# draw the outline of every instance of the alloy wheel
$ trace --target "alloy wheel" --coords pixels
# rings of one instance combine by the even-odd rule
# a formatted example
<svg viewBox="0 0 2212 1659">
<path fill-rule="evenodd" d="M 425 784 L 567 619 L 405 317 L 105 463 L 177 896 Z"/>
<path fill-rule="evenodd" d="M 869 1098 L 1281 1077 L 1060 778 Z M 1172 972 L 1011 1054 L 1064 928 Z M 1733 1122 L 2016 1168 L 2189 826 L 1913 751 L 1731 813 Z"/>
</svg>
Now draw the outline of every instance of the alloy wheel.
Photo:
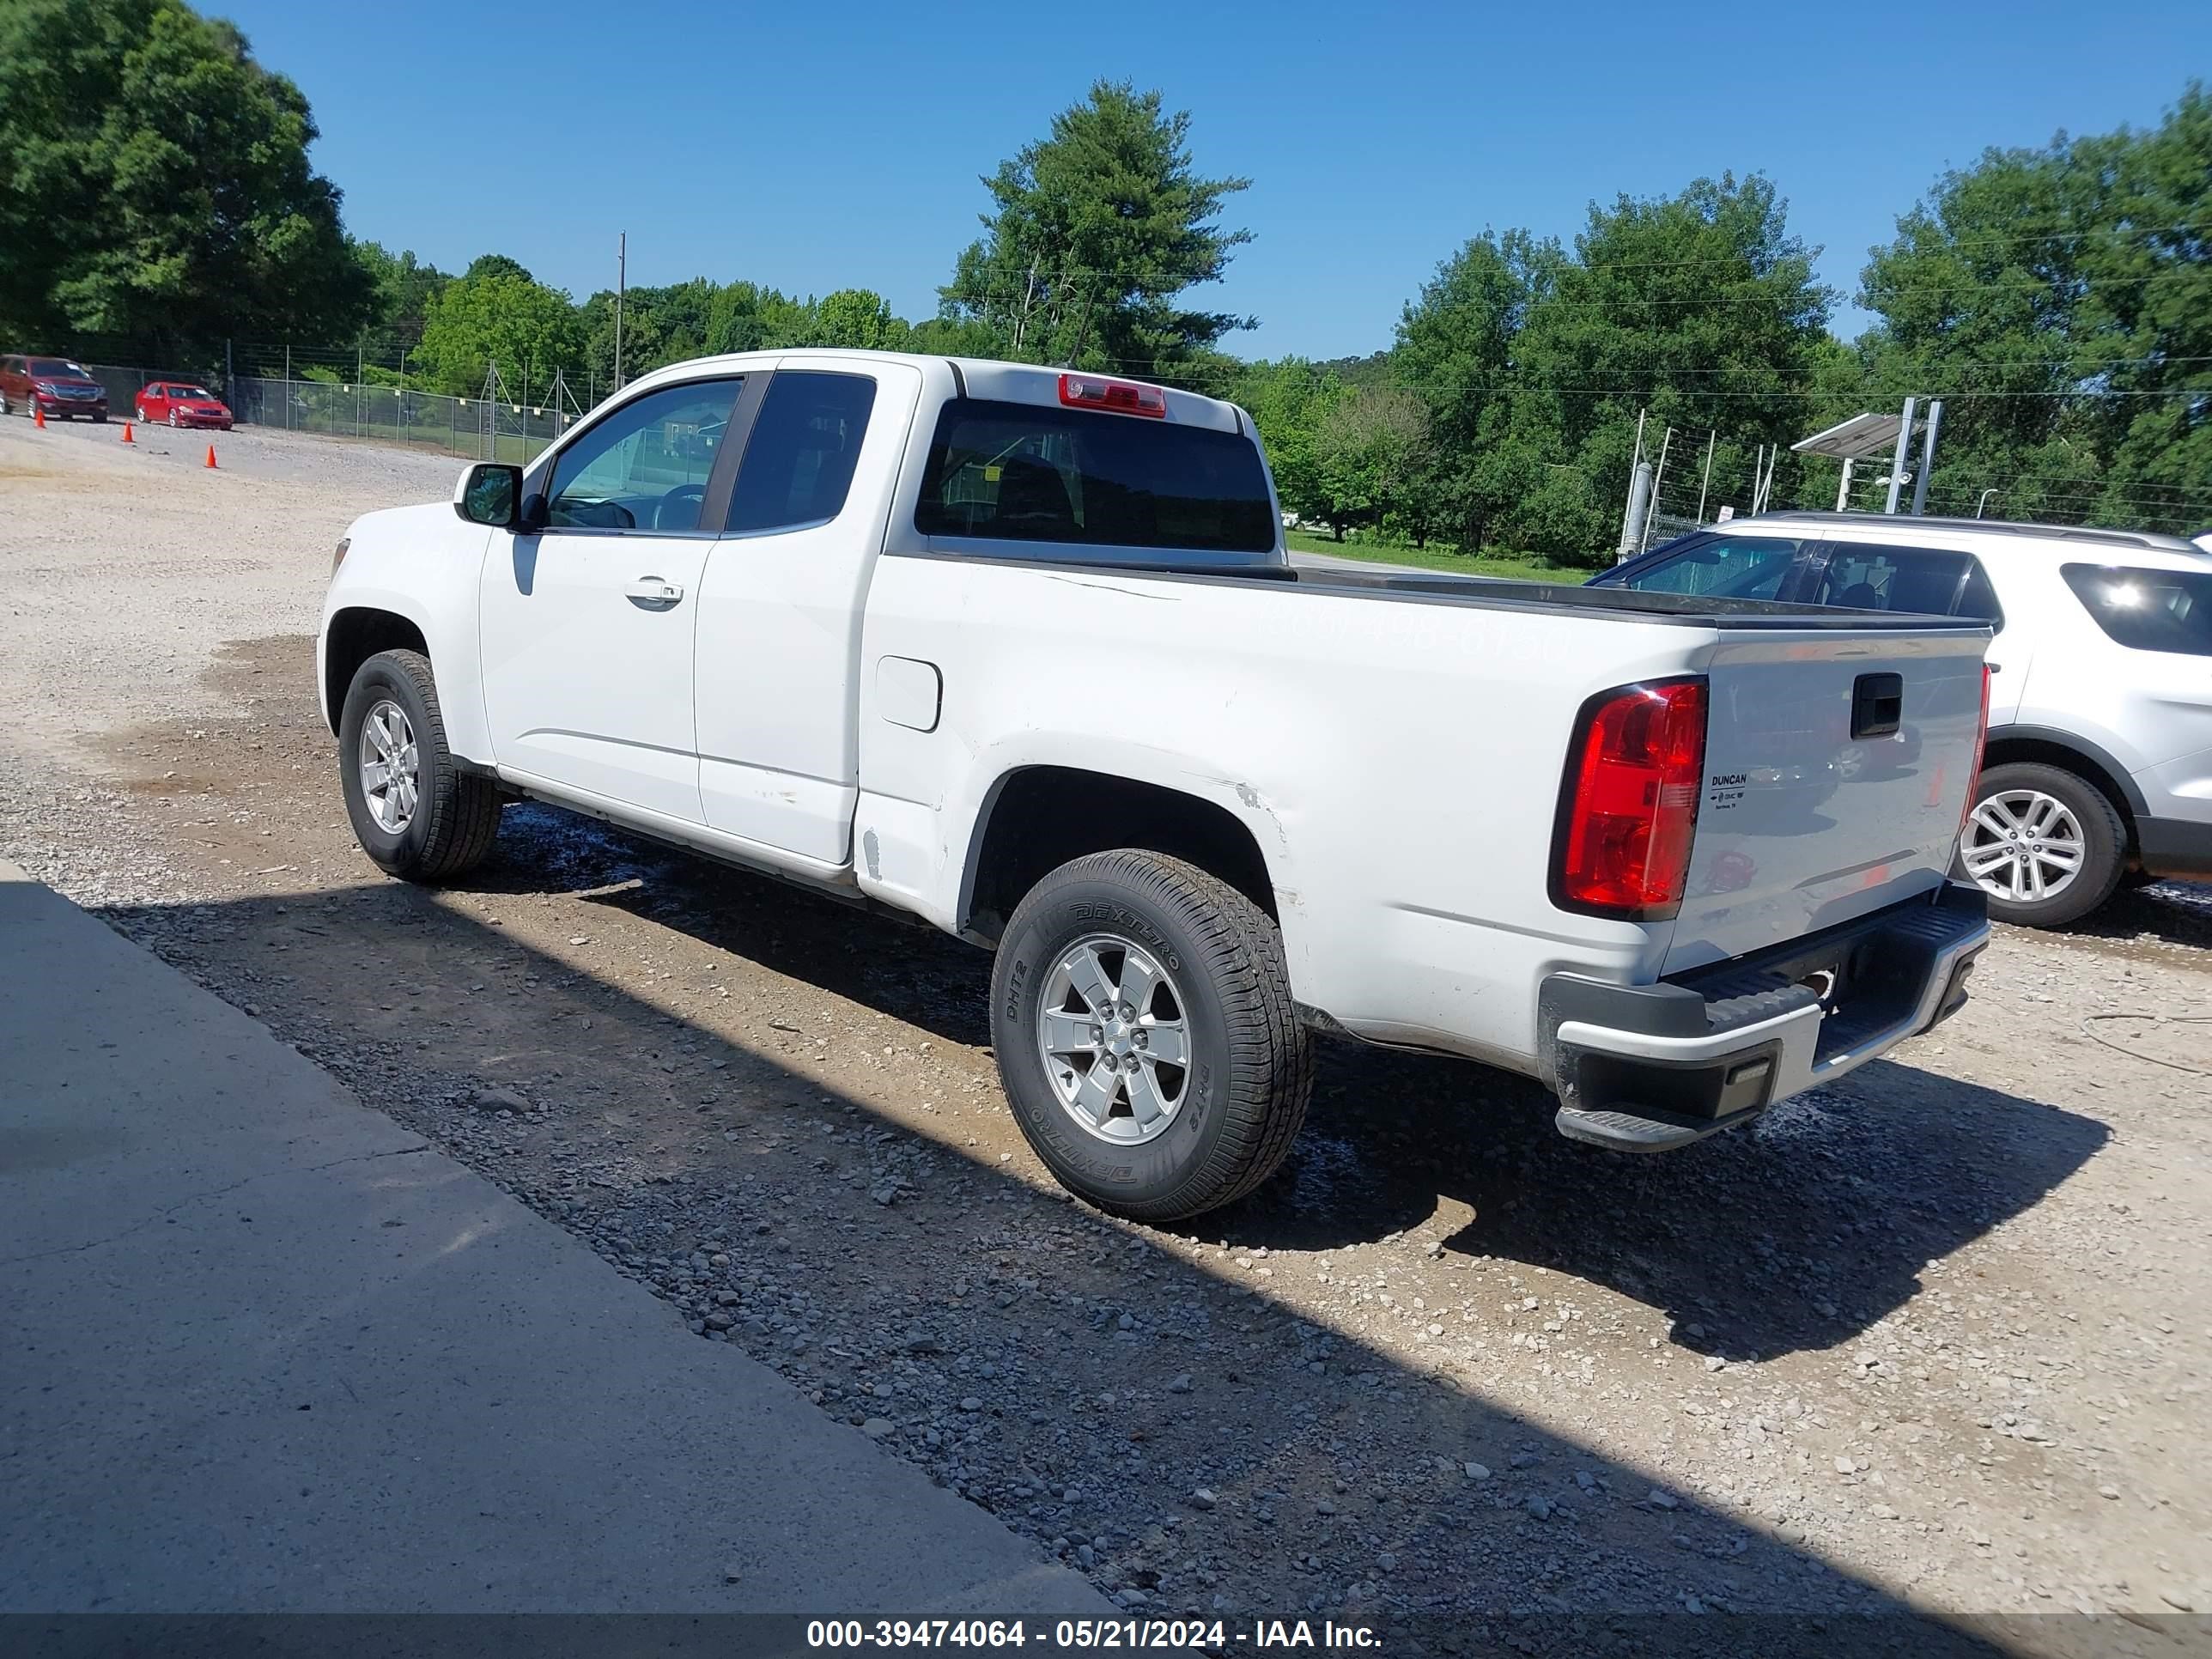
<svg viewBox="0 0 2212 1659">
<path fill-rule="evenodd" d="M 1967 875 L 1993 897 L 2015 903 L 2038 903 L 2067 891 L 2079 876 L 2086 862 L 2087 842 L 2081 825 L 2069 808 L 2054 796 L 2034 789 L 2013 789 L 1994 793 L 1975 805 L 1961 841 L 1960 857 Z"/>
<path fill-rule="evenodd" d="M 362 725 L 359 746 L 360 776 L 367 805 L 378 826 L 390 835 L 402 834 L 412 821 L 419 799 L 419 758 L 416 739 L 406 714 L 396 702 L 386 698 L 372 706 Z"/>
<path fill-rule="evenodd" d="M 1176 1119 L 1188 1093 L 1191 1043 L 1186 1003 L 1171 975 L 1153 955 L 1131 940 L 1112 934 L 1092 934 L 1074 943 L 1054 963 L 1038 1004 L 1036 1041 L 1051 1087 L 1069 1119 L 1088 1135 L 1119 1146 L 1142 1145 L 1164 1133 Z"/>
</svg>

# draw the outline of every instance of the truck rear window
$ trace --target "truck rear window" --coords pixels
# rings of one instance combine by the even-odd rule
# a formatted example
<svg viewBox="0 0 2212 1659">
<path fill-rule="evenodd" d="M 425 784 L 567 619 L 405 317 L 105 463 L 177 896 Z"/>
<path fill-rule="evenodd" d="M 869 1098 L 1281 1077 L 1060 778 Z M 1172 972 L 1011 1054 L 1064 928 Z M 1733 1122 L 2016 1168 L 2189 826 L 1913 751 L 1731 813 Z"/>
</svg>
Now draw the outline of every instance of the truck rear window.
<svg viewBox="0 0 2212 1659">
<path fill-rule="evenodd" d="M 941 411 L 916 512 L 916 527 L 924 536 L 1266 554 L 1276 546 L 1277 525 L 1259 452 L 1250 437 L 1132 416 L 978 399 L 955 399 Z"/>
</svg>

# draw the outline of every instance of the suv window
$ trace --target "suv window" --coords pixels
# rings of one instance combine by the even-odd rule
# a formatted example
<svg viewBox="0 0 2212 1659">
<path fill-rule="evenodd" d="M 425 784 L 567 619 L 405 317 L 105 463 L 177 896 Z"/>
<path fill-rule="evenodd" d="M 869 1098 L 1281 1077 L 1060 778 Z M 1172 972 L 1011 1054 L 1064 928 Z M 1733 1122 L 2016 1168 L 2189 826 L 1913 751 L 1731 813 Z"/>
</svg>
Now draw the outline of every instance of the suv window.
<svg viewBox="0 0 2212 1659">
<path fill-rule="evenodd" d="M 2064 580 L 2102 629 L 2113 641 L 2130 648 L 2212 658 L 2212 572 L 2176 571 L 2069 563 L 2061 568 Z"/>
<path fill-rule="evenodd" d="M 1810 602 L 1847 608 L 1912 612 L 1930 615 L 1968 615 L 1995 621 L 1998 615 L 1993 590 L 1976 559 L 1963 551 L 1883 544 L 1834 543 Z"/>
<path fill-rule="evenodd" d="M 774 374 L 749 434 L 726 522 L 728 532 L 763 532 L 828 522 L 836 517 L 845 503 L 876 393 L 876 381 L 865 375 L 811 371 L 781 371 Z"/>
<path fill-rule="evenodd" d="M 1792 538 L 1717 535 L 1688 538 L 1678 547 L 1650 556 L 1650 562 L 1626 574 L 1616 574 L 1598 579 L 1601 585 L 1624 586 L 1636 591 L 1765 600 L 1779 599 L 1805 544 Z"/>
<path fill-rule="evenodd" d="M 946 404 L 939 420 L 915 514 L 915 527 L 924 535 L 1152 549 L 1253 553 L 1273 551 L 1279 528 L 1258 447 L 1248 436 L 1135 416 L 982 399 L 957 399 Z"/>
<path fill-rule="evenodd" d="M 548 490 L 548 523 L 550 527 L 696 531 L 705 488 L 741 381 L 730 379 L 682 384 L 645 395 L 616 410 L 579 437 L 556 458 Z"/>
</svg>

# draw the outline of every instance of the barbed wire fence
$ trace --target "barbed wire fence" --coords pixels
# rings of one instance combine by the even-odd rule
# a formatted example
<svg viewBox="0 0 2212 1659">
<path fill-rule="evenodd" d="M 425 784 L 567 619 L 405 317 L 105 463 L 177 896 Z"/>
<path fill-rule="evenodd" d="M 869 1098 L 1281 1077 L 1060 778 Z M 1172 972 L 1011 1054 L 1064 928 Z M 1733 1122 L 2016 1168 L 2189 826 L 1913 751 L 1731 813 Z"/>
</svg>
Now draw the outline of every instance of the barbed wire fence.
<svg viewBox="0 0 2212 1659">
<path fill-rule="evenodd" d="M 184 351 L 165 366 L 119 362 L 88 339 L 76 358 L 107 387 L 112 408 L 128 419 L 146 385 L 185 380 L 220 391 L 240 423 L 428 450 L 459 459 L 527 462 L 572 428 L 614 388 L 588 370 L 580 386 L 566 371 L 549 377 L 529 363 L 492 362 L 472 395 L 423 390 L 416 345 L 404 337 L 386 335 L 374 347 L 239 343 Z M 1610 497 L 1624 551 L 1632 553 L 1697 529 L 1800 500 L 1825 507 L 1832 498 L 1826 487 L 1809 490 L 1805 465 L 1778 445 L 1734 438 L 1723 429 L 1665 428 L 1640 435 L 1628 468 L 1589 470 L 1571 456 L 1558 465 L 1581 472 L 1593 501 Z M 2083 522 L 2109 495 L 2097 482 L 1973 476 L 1936 482 L 1951 512 L 2013 511 L 2055 522 Z M 2130 517 L 2191 532 L 2212 516 L 2212 484 L 2151 490 L 2124 503 Z M 1239 364 L 1202 362 L 1150 367 L 1152 378 L 1215 396 L 1237 396 Z M 1844 505 L 1880 511 L 1884 478 L 1871 465 L 1853 477 Z M 2051 394 L 1963 386 L 1939 394 L 1959 401 Z M 1620 386 L 1548 387 L 1556 393 L 1616 401 Z M 2143 394 L 2200 404 L 2208 392 L 2187 387 Z M 1638 517 L 1637 463 L 1651 466 L 1650 489 Z M 1808 391 L 1785 394 L 1809 405 L 1831 395 Z M 1625 407 L 1617 418 L 1638 424 Z"/>
<path fill-rule="evenodd" d="M 105 387 L 118 418 L 130 418 L 146 386 L 184 381 L 217 390 L 238 423 L 423 449 L 459 459 L 527 463 L 595 406 L 604 390 L 592 376 L 579 389 L 564 370 L 534 384 L 528 367 L 489 363 L 483 387 L 474 398 L 424 391 L 408 385 L 406 348 L 387 364 L 373 362 L 364 349 L 229 346 L 220 362 L 150 367 L 77 359 Z"/>
</svg>

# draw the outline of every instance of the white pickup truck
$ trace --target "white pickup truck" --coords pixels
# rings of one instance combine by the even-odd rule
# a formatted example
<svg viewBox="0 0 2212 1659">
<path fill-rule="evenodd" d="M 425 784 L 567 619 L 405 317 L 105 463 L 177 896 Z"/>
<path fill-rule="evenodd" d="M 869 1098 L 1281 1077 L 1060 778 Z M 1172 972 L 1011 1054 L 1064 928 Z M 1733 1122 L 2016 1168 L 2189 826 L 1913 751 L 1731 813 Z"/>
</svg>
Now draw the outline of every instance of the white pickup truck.
<svg viewBox="0 0 2212 1659">
<path fill-rule="evenodd" d="M 450 881 L 488 854 L 506 801 L 531 796 L 722 859 L 915 916 L 995 951 L 991 1028 L 1006 1093 L 1024 1133 L 1063 1184 L 1104 1209 L 1146 1220 L 1187 1217 L 1250 1192 L 1283 1160 L 1307 1109 L 1316 1031 L 1464 1056 L 1544 1079 L 1570 1137 L 1625 1151 L 1680 1147 L 1845 1072 L 1954 1012 L 1987 931 L 1982 893 L 1946 879 L 1982 741 L 1984 623 L 1632 592 L 1293 568 L 1252 422 L 1236 406 L 1176 391 L 1036 367 L 866 353 L 793 351 L 694 360 L 632 384 L 530 465 L 468 468 L 451 502 L 368 514 L 340 544 L 318 644 L 319 688 L 359 841 L 389 873 Z"/>
</svg>

